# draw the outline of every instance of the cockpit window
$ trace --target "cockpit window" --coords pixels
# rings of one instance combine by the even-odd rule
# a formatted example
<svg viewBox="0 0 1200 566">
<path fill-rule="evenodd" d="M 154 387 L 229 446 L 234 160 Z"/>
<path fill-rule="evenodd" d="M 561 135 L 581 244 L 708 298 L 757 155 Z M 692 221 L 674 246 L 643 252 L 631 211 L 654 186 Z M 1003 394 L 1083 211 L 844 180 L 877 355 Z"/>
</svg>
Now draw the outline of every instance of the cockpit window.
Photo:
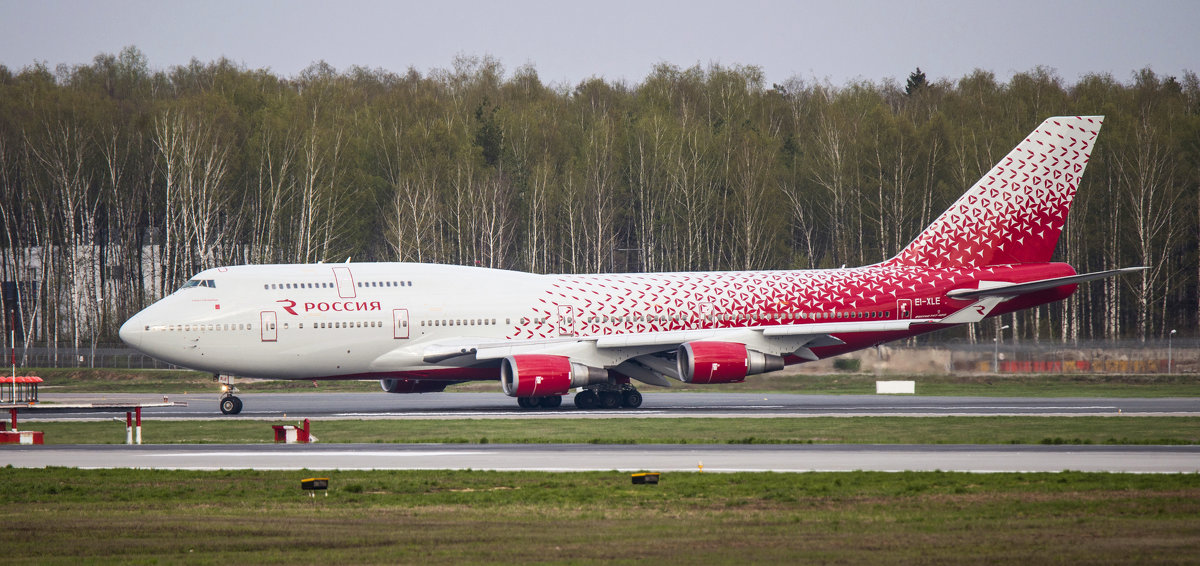
<svg viewBox="0 0 1200 566">
<path fill-rule="evenodd" d="M 216 286 L 214 280 L 208 279 L 203 280 L 199 279 L 193 279 L 186 282 L 180 289 L 181 290 L 193 287 L 204 287 L 215 288 Z"/>
</svg>

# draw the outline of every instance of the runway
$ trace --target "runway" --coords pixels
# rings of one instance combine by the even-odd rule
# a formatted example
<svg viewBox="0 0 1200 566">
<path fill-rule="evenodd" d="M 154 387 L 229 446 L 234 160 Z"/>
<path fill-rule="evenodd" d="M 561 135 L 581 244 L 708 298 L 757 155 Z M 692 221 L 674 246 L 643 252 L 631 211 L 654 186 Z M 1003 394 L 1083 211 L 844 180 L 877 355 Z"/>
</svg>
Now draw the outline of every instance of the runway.
<svg viewBox="0 0 1200 566">
<path fill-rule="evenodd" d="M 0 466 L 34 467 L 57 466 L 88 468 L 353 470 L 366 469 L 448 469 L 574 471 L 696 471 L 713 472 L 758 471 L 793 472 L 870 470 L 875 471 L 1051 472 L 1066 470 L 1143 473 L 1200 473 L 1200 446 L 1164 447 L 1155 446 L 855 445 L 383 445 L 377 444 L 273 445 L 192 445 L 3 447 L 0 451 Z M 327 419 L 698 418 L 904 416 L 1029 416 L 1142 415 L 1200 416 L 1200 399 L 1028 398 L 692 393 L 646 393 L 644 405 L 638 410 L 579 411 L 568 402 L 558 410 L 522 410 L 509 398 L 497 393 L 443 393 L 412 395 L 313 392 L 242 394 L 245 408 L 241 416 L 220 415 L 215 394 L 171 395 L 170 401 L 187 401 L 187 407 L 145 410 L 144 419 L 252 420 Z M 162 395 L 128 394 L 50 394 L 42 394 L 44 408 L 57 403 L 110 402 L 163 402 Z M 21 416 L 22 421 L 112 419 L 112 415 L 68 412 L 26 413 Z"/>
<path fill-rule="evenodd" d="M 170 395 L 169 400 L 188 402 L 187 407 L 144 410 L 145 419 L 277 419 L 283 416 L 318 419 L 555 418 L 659 418 L 704 417 L 708 418 L 854 416 L 1105 416 L 1128 415 L 1157 416 L 1200 416 L 1200 398 L 1029 398 L 770 394 L 722 393 L 644 393 L 644 403 L 640 409 L 608 411 L 598 410 L 583 411 L 576 409 L 568 398 L 558 410 L 525 410 L 517 407 L 515 400 L 499 393 L 443 393 L 411 394 L 314 392 L 310 393 L 241 393 L 245 408 L 239 416 L 221 415 L 216 393 Z M 58 403 L 113 402 L 163 402 L 163 395 L 135 394 L 67 394 L 43 393 L 41 406 L 47 409 Z M 108 419 L 112 416 L 69 412 L 37 413 L 22 413 L 21 420 Z"/>
<path fill-rule="evenodd" d="M 0 464 L 29 468 L 56 466 L 86 468 L 315 470 L 400 470 L 455 469 L 523 471 L 793 472 L 844 471 L 875 471 L 1048 472 L 1073 471 L 1139 473 L 1200 473 L 1200 446 L 1084 446 L 818 445 L 436 445 L 340 444 L 334 445 L 190 445 L 5 447 L 0 450 Z"/>
</svg>

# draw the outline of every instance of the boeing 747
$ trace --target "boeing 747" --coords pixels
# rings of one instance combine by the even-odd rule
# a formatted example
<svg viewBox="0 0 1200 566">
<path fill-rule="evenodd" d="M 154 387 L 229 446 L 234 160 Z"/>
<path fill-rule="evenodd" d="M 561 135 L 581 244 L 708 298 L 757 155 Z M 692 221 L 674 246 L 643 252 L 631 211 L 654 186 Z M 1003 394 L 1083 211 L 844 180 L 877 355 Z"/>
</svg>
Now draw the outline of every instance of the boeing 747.
<svg viewBox="0 0 1200 566">
<path fill-rule="evenodd" d="M 169 363 L 225 376 L 315 380 L 378 380 L 388 393 L 433 392 L 469 380 L 494 380 L 524 408 L 556 408 L 573 388 L 577 408 L 637 408 L 643 399 L 634 382 L 668 387 L 672 380 L 701 384 L 740 382 L 750 376 L 1061 300 L 1071 295 L 1079 283 L 1141 268 L 1079 274 L 1068 264 L 1050 261 L 1103 120 L 1094 117 L 1054 117 L 1043 122 L 894 258 L 866 267 L 816 270 L 550 275 L 462 266 L 409 263 L 368 263 L 229 266 L 203 270 L 176 291 L 127 320 L 119 335 L 130 346 Z M 220 399 L 222 413 L 238 414 L 243 403 L 230 388 Z"/>
</svg>

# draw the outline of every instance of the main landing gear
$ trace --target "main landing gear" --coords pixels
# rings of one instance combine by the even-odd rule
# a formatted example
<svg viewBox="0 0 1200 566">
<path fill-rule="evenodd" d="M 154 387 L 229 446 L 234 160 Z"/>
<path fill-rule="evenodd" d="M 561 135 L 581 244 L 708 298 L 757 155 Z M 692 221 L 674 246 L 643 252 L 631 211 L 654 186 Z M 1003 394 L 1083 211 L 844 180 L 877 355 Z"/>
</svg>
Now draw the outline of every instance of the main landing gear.
<svg viewBox="0 0 1200 566">
<path fill-rule="evenodd" d="M 641 393 L 632 386 L 626 384 L 616 388 L 588 388 L 576 394 L 574 401 L 577 408 L 585 410 L 596 409 L 612 410 L 622 408 L 635 409 L 641 406 L 643 399 Z"/>
<path fill-rule="evenodd" d="M 562 396 L 558 395 L 552 395 L 544 397 L 519 397 L 517 400 L 520 407 L 524 409 L 547 408 L 547 409 L 560 407 L 562 403 Z"/>
<path fill-rule="evenodd" d="M 219 406 L 222 413 L 228 415 L 232 414 L 234 415 L 238 414 L 242 411 L 243 405 L 242 401 L 235 394 L 240 391 L 233 385 L 233 376 L 214 375 L 214 381 L 221 383 L 221 393 Z"/>
<path fill-rule="evenodd" d="M 643 399 L 642 394 L 634 387 L 628 384 L 603 384 L 595 386 L 591 386 L 582 390 L 574 396 L 574 403 L 577 408 L 584 410 L 601 409 L 605 410 L 628 409 L 635 409 L 641 406 Z M 561 406 L 564 396 L 556 395 L 542 397 L 518 397 L 518 404 L 521 408 L 528 409 L 542 408 L 547 409 L 557 408 Z"/>
</svg>

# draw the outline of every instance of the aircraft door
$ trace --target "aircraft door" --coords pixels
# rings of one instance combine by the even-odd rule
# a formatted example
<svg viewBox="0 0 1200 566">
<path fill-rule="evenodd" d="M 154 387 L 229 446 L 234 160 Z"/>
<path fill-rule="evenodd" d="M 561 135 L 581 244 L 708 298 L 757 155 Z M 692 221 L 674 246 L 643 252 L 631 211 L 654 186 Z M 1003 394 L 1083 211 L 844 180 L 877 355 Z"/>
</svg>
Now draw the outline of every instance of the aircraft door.
<svg viewBox="0 0 1200 566">
<path fill-rule="evenodd" d="M 410 337 L 409 328 L 409 319 L 407 309 L 393 309 L 393 319 L 394 339 L 406 339 Z"/>
<path fill-rule="evenodd" d="M 349 268 L 345 267 L 336 267 L 332 268 L 335 279 L 338 292 L 340 298 L 355 298 L 356 294 L 355 285 L 352 274 Z"/>
<path fill-rule="evenodd" d="M 277 341 L 277 317 L 275 311 L 262 311 L 260 314 L 260 329 L 261 341 L 266 342 L 273 342 Z"/>
<path fill-rule="evenodd" d="M 572 305 L 558 305 L 558 334 L 561 336 L 576 336 L 575 325 L 575 318 Z"/>
<path fill-rule="evenodd" d="M 897 302 L 897 318 L 901 320 L 912 318 L 912 299 L 899 299 Z"/>
</svg>

